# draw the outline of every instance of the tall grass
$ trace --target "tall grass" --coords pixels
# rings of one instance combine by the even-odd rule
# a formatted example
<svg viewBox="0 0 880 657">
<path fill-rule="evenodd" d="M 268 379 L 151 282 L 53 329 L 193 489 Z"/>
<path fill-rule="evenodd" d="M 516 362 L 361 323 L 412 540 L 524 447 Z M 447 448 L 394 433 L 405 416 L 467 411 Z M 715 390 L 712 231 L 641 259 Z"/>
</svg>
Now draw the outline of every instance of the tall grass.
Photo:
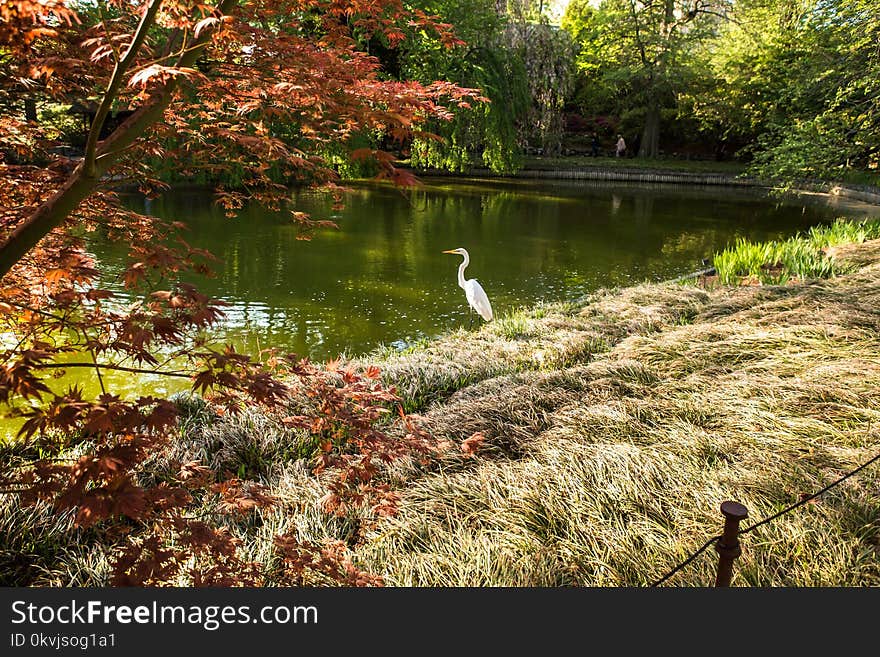
<svg viewBox="0 0 880 657">
<path fill-rule="evenodd" d="M 830 246 L 853 243 L 859 244 L 872 239 L 880 238 L 880 220 L 875 219 L 858 221 L 839 218 L 830 225 L 815 226 L 809 229 L 807 236 L 813 246 L 820 249 L 824 249 Z"/>
<path fill-rule="evenodd" d="M 793 279 L 803 280 L 831 277 L 846 270 L 846 266 L 840 264 L 828 253 L 828 249 L 842 244 L 861 243 L 871 239 L 880 238 L 880 220 L 855 221 L 840 218 L 830 225 L 813 227 L 808 231 L 785 240 L 756 243 L 740 238 L 734 247 L 726 249 L 714 256 L 713 263 L 717 273 L 719 282 L 729 285 L 739 285 L 743 280 L 765 284 L 784 284 Z"/>
</svg>

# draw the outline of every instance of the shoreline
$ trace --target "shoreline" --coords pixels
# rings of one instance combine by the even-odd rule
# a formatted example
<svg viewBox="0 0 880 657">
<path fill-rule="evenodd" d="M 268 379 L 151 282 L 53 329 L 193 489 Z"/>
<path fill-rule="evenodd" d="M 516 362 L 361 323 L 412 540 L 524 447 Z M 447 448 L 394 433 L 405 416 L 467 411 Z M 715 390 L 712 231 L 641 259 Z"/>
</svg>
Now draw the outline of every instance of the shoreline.
<svg viewBox="0 0 880 657">
<path fill-rule="evenodd" d="M 622 166 L 599 165 L 563 167 L 527 165 L 514 173 L 494 173 L 484 167 L 476 167 L 466 172 L 455 172 L 436 168 L 418 169 L 399 163 L 398 168 L 411 172 L 417 177 L 432 177 L 469 179 L 576 180 L 616 183 L 615 182 L 661 185 L 688 185 L 704 187 L 721 187 L 748 188 L 766 191 L 791 191 L 799 193 L 821 194 L 830 197 L 862 202 L 880 207 L 880 186 L 861 185 L 834 181 L 802 181 L 791 187 L 784 187 L 769 181 L 718 170 L 708 170 L 700 172 L 650 165 L 641 166 L 637 164 Z M 179 182 L 171 184 L 171 189 L 188 189 L 212 191 L 216 185 L 209 183 L 193 183 Z M 124 184 L 115 188 L 122 193 L 137 193 L 137 185 Z M 343 187 L 346 182 L 369 182 L 378 180 L 374 177 L 339 180 Z"/>
<path fill-rule="evenodd" d="M 720 171 L 693 172 L 649 166 L 643 167 L 629 166 L 625 167 L 595 166 L 572 168 L 538 168 L 533 166 L 521 169 L 515 173 L 497 174 L 486 168 L 475 168 L 467 172 L 451 172 L 438 169 L 408 169 L 419 177 L 432 177 L 498 179 L 512 178 L 516 179 L 585 180 L 601 182 L 620 182 L 667 185 L 688 185 L 751 188 L 769 191 L 784 189 L 773 182 Z M 880 206 L 880 188 L 868 186 L 829 181 L 804 181 L 791 188 L 795 192 L 816 193 Z"/>
</svg>

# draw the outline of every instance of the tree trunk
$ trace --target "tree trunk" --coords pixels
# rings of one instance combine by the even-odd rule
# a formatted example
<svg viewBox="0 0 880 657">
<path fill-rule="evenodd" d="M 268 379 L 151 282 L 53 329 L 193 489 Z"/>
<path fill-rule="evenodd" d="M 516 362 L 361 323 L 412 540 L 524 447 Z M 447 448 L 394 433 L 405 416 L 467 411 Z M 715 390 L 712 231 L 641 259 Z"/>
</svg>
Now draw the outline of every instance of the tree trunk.
<svg viewBox="0 0 880 657">
<path fill-rule="evenodd" d="M 43 237 L 63 222 L 76 208 L 79 204 L 93 192 L 101 177 L 152 124 L 161 118 L 166 107 L 171 103 L 178 84 L 178 77 L 173 77 L 149 97 L 145 103 L 117 127 L 110 136 L 95 146 L 90 164 L 87 150 L 86 158 L 75 170 L 61 188 L 15 228 L 0 246 L 0 280 L 4 277 L 26 253 L 36 246 Z M 183 68 L 190 67 L 197 61 L 208 44 L 213 29 L 204 29 L 200 35 L 192 40 L 177 61 L 175 66 Z M 226 16 L 239 0 L 223 0 L 217 10 Z M 162 3 L 155 0 L 151 7 L 157 7 Z M 108 93 L 112 95 L 118 90 L 109 88 Z"/>
<path fill-rule="evenodd" d="M 83 176 L 81 165 L 59 191 L 37 208 L 35 212 L 13 230 L 0 249 L 0 279 L 28 252 L 38 244 L 40 240 L 54 228 L 59 226 L 94 189 L 97 183 L 97 179 Z"/>
<path fill-rule="evenodd" d="M 11 232 L 0 247 L 0 279 L 29 251 L 37 245 L 42 238 L 59 225 L 75 210 L 78 205 L 94 191 L 101 177 L 121 156 L 124 150 L 143 134 L 148 127 L 162 116 L 163 111 L 171 101 L 177 82 L 173 77 L 164 87 L 156 92 L 133 114 L 125 121 L 102 143 L 93 173 L 86 172 L 84 162 L 78 166 L 59 190 L 43 203 Z"/>
<path fill-rule="evenodd" d="M 639 158 L 656 158 L 659 154 L 660 111 L 658 106 L 653 106 L 648 108 L 645 119 L 645 122 L 639 147 L 638 154 Z"/>
</svg>

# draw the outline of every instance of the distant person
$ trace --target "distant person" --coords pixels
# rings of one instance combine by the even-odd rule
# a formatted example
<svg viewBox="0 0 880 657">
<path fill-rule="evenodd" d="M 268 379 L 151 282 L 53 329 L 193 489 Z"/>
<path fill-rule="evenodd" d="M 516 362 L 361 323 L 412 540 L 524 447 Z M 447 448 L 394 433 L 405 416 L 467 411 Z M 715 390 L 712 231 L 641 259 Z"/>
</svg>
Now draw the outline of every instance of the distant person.
<svg viewBox="0 0 880 657">
<path fill-rule="evenodd" d="M 600 144 L 598 134 L 594 131 L 592 134 L 591 145 L 592 154 L 593 158 L 598 157 L 599 153 Z"/>
<path fill-rule="evenodd" d="M 626 152 L 626 143 L 622 135 L 618 134 L 618 137 L 616 145 L 616 157 L 624 157 Z"/>
</svg>

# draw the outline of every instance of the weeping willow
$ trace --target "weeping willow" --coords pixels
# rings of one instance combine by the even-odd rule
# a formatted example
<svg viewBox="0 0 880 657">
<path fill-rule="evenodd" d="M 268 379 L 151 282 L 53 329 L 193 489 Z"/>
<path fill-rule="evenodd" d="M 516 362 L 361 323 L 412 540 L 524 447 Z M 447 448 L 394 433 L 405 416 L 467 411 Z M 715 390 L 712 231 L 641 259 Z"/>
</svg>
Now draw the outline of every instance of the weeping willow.
<svg viewBox="0 0 880 657">
<path fill-rule="evenodd" d="M 523 160 L 522 149 L 519 142 L 519 122 L 527 113 L 530 103 L 530 97 L 526 69 L 521 57 L 504 48 L 475 47 L 470 49 L 454 66 L 458 71 L 446 71 L 461 85 L 480 89 L 488 101 L 475 104 L 468 109 L 459 109 L 451 121 L 435 122 L 429 129 L 442 139 L 416 139 L 412 145 L 411 164 L 420 168 L 435 168 L 462 173 L 476 167 L 485 167 L 496 173 L 509 173 L 521 168 Z"/>
</svg>

